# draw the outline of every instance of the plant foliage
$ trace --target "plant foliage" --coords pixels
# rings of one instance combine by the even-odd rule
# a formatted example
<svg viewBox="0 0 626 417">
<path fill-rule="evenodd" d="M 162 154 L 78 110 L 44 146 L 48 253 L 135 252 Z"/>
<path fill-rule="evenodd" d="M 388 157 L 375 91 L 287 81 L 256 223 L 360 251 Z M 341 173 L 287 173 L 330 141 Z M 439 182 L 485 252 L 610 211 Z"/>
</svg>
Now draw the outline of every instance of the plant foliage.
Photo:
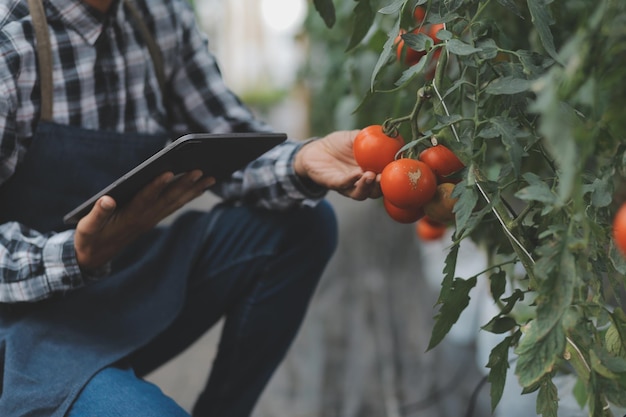
<svg viewBox="0 0 626 417">
<path fill-rule="evenodd" d="M 327 23 L 330 5 L 336 18 L 333 30 L 321 30 L 313 17 L 307 24 L 313 41 L 311 51 L 323 44 L 325 59 L 309 66 L 308 78 L 314 81 L 313 90 L 323 96 L 323 108 L 313 108 L 313 124 L 322 131 L 344 127 L 347 120 L 358 127 L 385 122 L 396 124 L 405 138 L 412 138 L 405 151 L 416 152 L 433 137 L 453 150 L 467 167 L 453 194 L 460 199 L 455 207 L 456 223 L 455 242 L 447 257 L 437 314 L 429 349 L 434 347 L 443 339 L 470 301 L 469 292 L 479 277 L 455 277 L 459 241 L 469 237 L 485 248 L 492 264 L 489 273 L 491 293 L 500 310 L 482 329 L 502 335 L 501 342 L 493 347 L 488 364 L 493 409 L 501 398 L 507 372 L 515 372 L 525 392 L 538 391 L 537 412 L 544 416 L 558 416 L 558 392 L 552 380 L 558 374 L 569 371 L 578 377 L 577 400 L 593 416 L 612 416 L 609 405 L 626 406 L 626 321 L 624 294 L 626 263 L 611 239 L 611 220 L 617 206 L 624 201 L 624 176 L 626 160 L 626 84 L 622 78 L 626 64 L 626 2 L 619 0 L 573 0 L 556 2 L 546 0 L 359 0 L 338 5 L 321 1 Z M 394 42 L 401 27 L 409 31 L 421 23 L 412 21 L 415 6 L 426 9 L 425 24 L 445 23 L 437 44 L 413 34 L 404 35 L 406 45 L 428 52 L 417 65 L 405 67 L 396 59 Z M 522 302 L 533 307 L 520 315 L 516 306 Z M 513 264 L 522 265 L 523 274 L 516 273 Z M 509 370 L 509 358 L 516 356 L 515 365 Z M 336 118 L 329 118 L 328 108 L 333 109 Z"/>
</svg>

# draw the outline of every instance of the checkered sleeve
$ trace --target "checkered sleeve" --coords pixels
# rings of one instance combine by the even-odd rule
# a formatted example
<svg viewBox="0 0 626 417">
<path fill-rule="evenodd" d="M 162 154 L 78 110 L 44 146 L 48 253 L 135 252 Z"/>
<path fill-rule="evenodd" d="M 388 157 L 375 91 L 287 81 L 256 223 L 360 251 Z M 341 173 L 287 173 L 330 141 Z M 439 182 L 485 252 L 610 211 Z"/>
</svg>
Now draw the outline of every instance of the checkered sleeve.
<svg viewBox="0 0 626 417">
<path fill-rule="evenodd" d="M 70 230 L 56 234 L 42 235 L 14 222 L 10 222 L 0 225 L 0 303 L 31 302 L 47 298 L 55 293 L 67 291 L 84 285 L 85 279 L 76 261 L 74 246 L 74 231 Z"/>
<path fill-rule="evenodd" d="M 287 209 L 295 205 L 308 206 L 315 206 L 326 194 L 327 190 L 314 183 L 300 177 L 295 173 L 293 159 L 298 150 L 304 145 L 299 142 L 289 141 L 272 149 L 250 164 L 244 169 L 236 172 L 229 181 L 219 182 L 211 190 L 227 201 L 240 201 L 244 203 L 271 209 Z"/>
<path fill-rule="evenodd" d="M 183 27 L 180 37 L 182 51 L 178 51 L 179 62 L 171 78 L 174 95 L 169 98 L 177 103 L 172 108 L 179 112 L 174 117 L 183 126 L 191 126 L 192 130 L 221 133 L 230 132 L 271 131 L 271 127 L 258 119 L 225 84 L 215 59 L 209 51 L 206 35 L 195 25 L 195 15 L 186 5 L 183 10 L 178 11 Z M 236 172 L 231 178 L 218 184 L 213 191 L 225 199 L 272 209 L 284 209 L 299 205 L 314 205 L 326 194 L 327 190 L 296 175 L 293 165 L 295 155 L 304 142 L 292 140 L 276 147 L 247 166 L 244 170 Z"/>
</svg>

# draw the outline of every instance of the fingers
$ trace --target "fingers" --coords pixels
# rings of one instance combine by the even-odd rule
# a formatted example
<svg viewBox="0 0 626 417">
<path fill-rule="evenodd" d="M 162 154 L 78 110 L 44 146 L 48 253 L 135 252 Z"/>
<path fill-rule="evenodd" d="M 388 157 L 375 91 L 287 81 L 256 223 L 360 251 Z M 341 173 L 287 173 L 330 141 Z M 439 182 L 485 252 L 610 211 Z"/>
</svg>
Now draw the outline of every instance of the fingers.
<svg viewBox="0 0 626 417">
<path fill-rule="evenodd" d="M 165 188 L 161 189 L 159 194 L 155 195 L 156 200 L 152 203 L 159 207 L 165 213 L 169 214 L 185 205 L 185 204 L 201 195 L 206 189 L 215 183 L 214 177 L 203 177 L 203 173 L 199 170 L 195 170 L 173 178 L 168 182 Z"/>
<path fill-rule="evenodd" d="M 90 212 L 82 219 L 80 221 L 77 226 L 81 233 L 88 234 L 94 234 L 99 232 L 106 224 L 114 213 L 116 206 L 115 200 L 109 196 L 102 196 L 94 205 Z"/>
<path fill-rule="evenodd" d="M 339 191 L 342 194 L 355 200 L 361 201 L 370 198 L 375 199 L 381 197 L 382 193 L 380 187 L 380 176 L 372 172 L 365 172 L 353 185 L 344 189 Z"/>
<path fill-rule="evenodd" d="M 143 189 L 134 197 L 129 206 L 125 211 L 130 215 L 134 216 L 140 213 L 144 213 L 143 219 L 149 222 L 153 219 L 160 220 L 200 195 L 209 187 L 215 183 L 215 179 L 211 177 L 204 177 L 199 169 L 176 176 L 171 173 L 172 172 L 163 174 L 157 178 Z"/>
</svg>

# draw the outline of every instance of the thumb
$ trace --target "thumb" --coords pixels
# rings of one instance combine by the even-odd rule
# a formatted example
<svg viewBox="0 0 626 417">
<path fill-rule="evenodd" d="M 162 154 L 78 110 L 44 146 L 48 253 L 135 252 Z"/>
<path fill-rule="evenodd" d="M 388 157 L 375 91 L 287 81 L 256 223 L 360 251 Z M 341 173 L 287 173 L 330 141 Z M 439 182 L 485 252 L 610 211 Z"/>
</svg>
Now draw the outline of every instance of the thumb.
<svg viewBox="0 0 626 417">
<path fill-rule="evenodd" d="M 88 233 L 93 233 L 97 232 L 103 228 L 111 217 L 116 207 L 116 202 L 111 196 L 103 196 L 97 201 L 92 209 L 80 222 L 80 226 L 83 232 Z"/>
</svg>

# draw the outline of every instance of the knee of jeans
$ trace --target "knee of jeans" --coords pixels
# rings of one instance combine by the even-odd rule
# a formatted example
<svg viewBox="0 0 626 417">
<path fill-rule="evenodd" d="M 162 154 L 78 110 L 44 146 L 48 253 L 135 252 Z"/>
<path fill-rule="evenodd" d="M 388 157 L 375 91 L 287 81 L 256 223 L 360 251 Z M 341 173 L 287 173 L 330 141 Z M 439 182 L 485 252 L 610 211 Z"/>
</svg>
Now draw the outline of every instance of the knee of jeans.
<svg viewBox="0 0 626 417">
<path fill-rule="evenodd" d="M 299 225 L 296 238 L 302 239 L 313 249 L 314 253 L 318 254 L 323 258 L 330 258 L 336 249 L 338 240 L 338 234 L 337 219 L 332 205 L 327 200 L 323 200 L 313 208 L 306 208 L 299 210 Z"/>
</svg>

